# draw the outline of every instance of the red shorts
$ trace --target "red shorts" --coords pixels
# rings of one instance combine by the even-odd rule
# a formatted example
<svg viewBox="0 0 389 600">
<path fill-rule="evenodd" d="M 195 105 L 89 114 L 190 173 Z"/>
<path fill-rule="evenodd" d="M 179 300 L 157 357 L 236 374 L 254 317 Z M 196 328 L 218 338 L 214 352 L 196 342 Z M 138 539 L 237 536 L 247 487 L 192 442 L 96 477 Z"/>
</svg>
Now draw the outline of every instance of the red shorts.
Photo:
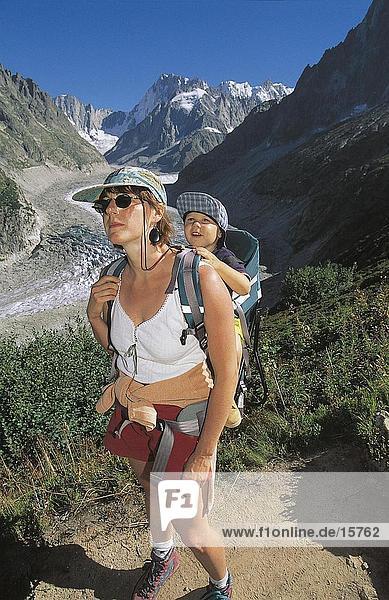
<svg viewBox="0 0 389 600">
<path fill-rule="evenodd" d="M 115 435 L 115 430 L 119 427 L 123 420 L 120 407 L 116 407 L 115 411 L 110 420 L 106 434 L 104 438 L 104 445 L 110 452 L 118 456 L 133 458 L 145 462 L 153 462 L 157 452 L 162 432 L 155 428 L 148 432 L 144 426 L 134 422 L 129 423 L 122 431 L 120 438 Z M 195 449 L 198 440 L 198 436 L 193 436 L 174 431 L 174 440 L 173 447 L 166 468 L 166 472 L 182 472 L 186 462 Z M 160 419 L 175 420 L 182 408 L 177 406 L 171 405 L 156 404 L 154 406 Z"/>
</svg>

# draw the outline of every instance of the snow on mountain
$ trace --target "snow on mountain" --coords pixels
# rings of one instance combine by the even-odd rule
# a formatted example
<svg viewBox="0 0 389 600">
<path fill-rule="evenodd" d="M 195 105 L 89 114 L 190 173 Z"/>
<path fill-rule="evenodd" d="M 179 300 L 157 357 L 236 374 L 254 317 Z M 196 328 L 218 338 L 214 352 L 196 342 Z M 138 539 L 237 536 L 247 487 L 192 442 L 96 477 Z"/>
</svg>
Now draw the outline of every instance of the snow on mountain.
<svg viewBox="0 0 389 600">
<path fill-rule="evenodd" d="M 88 133 L 82 130 L 77 130 L 80 136 L 91 144 L 95 146 L 98 151 L 103 155 L 116 145 L 116 143 L 120 136 L 112 135 L 107 133 L 101 129 L 91 129 Z"/>
<path fill-rule="evenodd" d="M 293 88 L 286 86 L 281 83 L 274 83 L 267 79 L 262 85 L 254 86 L 247 82 L 239 83 L 232 81 L 227 81 L 221 82 L 217 88 L 222 93 L 237 98 L 249 98 L 253 97 L 257 98 L 259 102 L 262 102 L 274 99 L 278 100 L 287 95 L 293 92 Z"/>
<path fill-rule="evenodd" d="M 142 121 L 160 104 L 164 104 L 171 101 L 181 94 L 191 92 L 195 89 L 203 91 L 207 91 L 210 87 L 204 80 L 194 79 L 173 74 L 162 74 L 159 78 L 146 92 L 141 100 L 130 113 L 131 117 L 133 118 L 134 126 L 138 125 Z"/>
<path fill-rule="evenodd" d="M 178 110 L 182 110 L 189 113 L 193 108 L 194 106 L 202 96 L 207 93 L 205 90 L 196 88 L 190 92 L 184 92 L 177 95 L 170 101 L 173 106 Z"/>
<path fill-rule="evenodd" d="M 247 82 L 242 83 L 238 83 L 234 81 L 226 81 L 222 82 L 216 87 L 221 93 L 235 97 L 242 98 L 242 97 L 247 98 L 251 98 L 253 91 L 253 87 Z"/>
<path fill-rule="evenodd" d="M 224 133 L 219 130 L 219 129 L 212 127 L 210 127 L 206 126 L 208 127 L 203 127 L 202 130 L 204 131 L 208 131 L 221 134 Z"/>
</svg>

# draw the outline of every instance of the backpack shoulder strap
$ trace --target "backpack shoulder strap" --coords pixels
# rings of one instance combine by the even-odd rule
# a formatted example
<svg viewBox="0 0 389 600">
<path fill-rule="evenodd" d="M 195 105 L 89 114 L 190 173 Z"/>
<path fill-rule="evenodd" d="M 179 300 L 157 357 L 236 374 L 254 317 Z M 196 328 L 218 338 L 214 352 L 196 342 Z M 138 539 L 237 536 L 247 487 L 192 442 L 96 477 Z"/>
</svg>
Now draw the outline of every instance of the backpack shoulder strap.
<svg viewBox="0 0 389 600">
<path fill-rule="evenodd" d="M 207 340 L 204 322 L 204 309 L 199 278 L 199 265 L 201 257 L 192 250 L 185 249 L 180 254 L 180 261 L 177 278 L 179 294 L 183 313 L 188 326 L 182 333 L 180 340 L 182 345 L 185 345 L 187 336 L 194 335 L 198 340 L 203 351 L 206 352 L 207 348 Z"/>
<path fill-rule="evenodd" d="M 104 267 L 101 271 L 100 276 L 106 275 L 110 275 L 119 276 L 122 271 L 123 271 L 125 266 L 127 262 L 127 257 L 125 256 L 121 256 L 110 263 Z"/>
<path fill-rule="evenodd" d="M 101 272 L 100 276 L 107 275 L 111 275 L 119 277 L 125 267 L 127 263 L 127 256 L 122 256 L 112 262 L 104 267 Z M 111 317 L 113 301 L 109 300 L 107 303 L 108 310 L 107 311 L 107 319 L 108 335 L 109 347 L 116 353 L 116 351 L 112 343 L 111 336 Z"/>
</svg>

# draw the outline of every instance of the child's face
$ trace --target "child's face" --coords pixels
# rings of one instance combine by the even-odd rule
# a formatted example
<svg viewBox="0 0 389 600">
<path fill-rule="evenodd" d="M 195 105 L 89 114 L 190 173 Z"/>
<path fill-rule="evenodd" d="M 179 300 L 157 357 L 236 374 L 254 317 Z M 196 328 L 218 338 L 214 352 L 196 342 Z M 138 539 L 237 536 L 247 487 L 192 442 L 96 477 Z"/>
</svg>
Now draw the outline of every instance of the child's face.
<svg viewBox="0 0 389 600">
<path fill-rule="evenodd" d="M 211 251 L 215 250 L 218 240 L 222 234 L 218 225 L 208 216 L 202 213 L 194 212 L 189 212 L 185 218 L 184 227 L 185 237 L 190 245 L 196 247 L 203 247 Z"/>
</svg>

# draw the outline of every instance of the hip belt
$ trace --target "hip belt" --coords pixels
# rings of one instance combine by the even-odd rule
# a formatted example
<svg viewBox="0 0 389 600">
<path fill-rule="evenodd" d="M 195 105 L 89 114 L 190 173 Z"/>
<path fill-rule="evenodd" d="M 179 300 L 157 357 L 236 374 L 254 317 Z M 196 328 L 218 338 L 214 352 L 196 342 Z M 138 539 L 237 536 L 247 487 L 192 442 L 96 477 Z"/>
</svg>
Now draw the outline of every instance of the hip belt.
<svg viewBox="0 0 389 600">
<path fill-rule="evenodd" d="M 174 443 L 174 432 L 179 432 L 184 434 L 199 437 L 205 418 L 207 405 L 207 401 L 205 400 L 200 402 L 192 404 L 182 409 L 178 415 L 176 420 L 170 420 L 157 418 L 156 427 L 162 433 L 153 465 L 152 475 L 155 480 L 163 480 L 167 465 Z M 212 507 L 214 494 L 213 489 L 214 476 L 216 457 L 216 450 L 213 457 L 212 477 L 202 490 L 203 494 L 204 510 L 203 514 L 209 513 Z M 132 423 L 128 418 L 127 410 L 116 400 L 115 405 L 120 408 L 123 419 L 114 432 L 115 435 L 120 438 L 125 427 Z"/>
<path fill-rule="evenodd" d="M 188 435 L 199 436 L 204 422 L 207 404 L 207 400 L 187 406 L 181 410 L 176 420 L 170 420 L 157 418 L 156 427 L 162 434 L 155 459 L 153 465 L 153 472 L 165 472 L 169 457 L 173 448 L 174 438 L 174 432 L 179 432 Z M 123 419 L 114 432 L 117 437 L 121 438 L 123 430 L 133 421 L 128 419 L 127 409 L 116 400 L 115 405 L 120 408 L 121 414 Z"/>
</svg>

